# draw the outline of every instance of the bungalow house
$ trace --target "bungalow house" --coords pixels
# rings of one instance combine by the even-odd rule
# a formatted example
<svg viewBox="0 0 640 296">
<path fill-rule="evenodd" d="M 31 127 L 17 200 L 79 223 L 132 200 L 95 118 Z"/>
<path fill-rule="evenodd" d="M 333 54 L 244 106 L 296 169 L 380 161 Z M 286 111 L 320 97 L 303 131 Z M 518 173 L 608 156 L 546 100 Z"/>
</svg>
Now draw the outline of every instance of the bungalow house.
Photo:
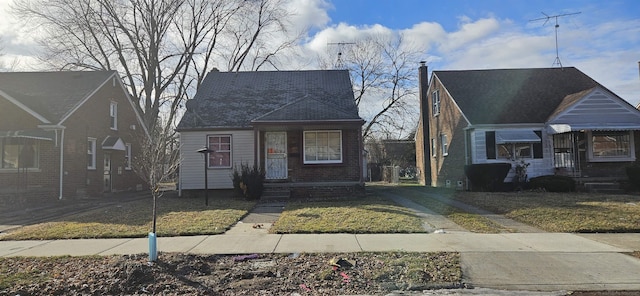
<svg viewBox="0 0 640 296">
<path fill-rule="evenodd" d="M 566 175 L 583 182 L 613 182 L 627 179 L 624 168 L 636 160 L 640 138 L 640 111 L 596 81 L 574 67 L 555 68 L 434 71 L 428 81 L 426 67 L 423 63 L 419 69 L 421 114 L 416 134 L 417 164 L 420 174 L 419 181 L 426 185 L 446 187 L 468 188 L 463 167 L 468 164 L 497 163 L 512 163 L 512 168 L 504 182 L 510 182 L 514 179 L 516 163 L 528 163 L 527 174 L 529 178 L 545 175 Z"/>
<path fill-rule="evenodd" d="M 257 166 L 266 170 L 266 188 L 277 188 L 298 197 L 322 197 L 363 192 L 363 148 L 361 130 L 364 121 L 359 117 L 353 94 L 349 73 L 345 70 L 239 72 L 220 72 L 216 70 L 209 72 L 193 99 L 187 102 L 186 111 L 176 129 L 180 133 L 181 157 L 179 188 L 181 195 L 184 191 L 205 189 L 203 169 L 207 170 L 208 180 L 207 189 L 233 189 L 232 173 L 242 165 Z M 204 147 L 212 151 L 206 159 L 196 151 Z"/>
<path fill-rule="evenodd" d="M 140 152 L 138 139 L 146 134 L 139 112 L 123 86 L 116 71 L 98 71 L 84 72 L 66 71 L 62 72 L 9 72 L 0 74 L 0 198 L 49 198 L 70 199 L 78 197 L 97 196 L 110 192 L 140 189 L 142 182 L 132 170 L 131 160 Z"/>
</svg>

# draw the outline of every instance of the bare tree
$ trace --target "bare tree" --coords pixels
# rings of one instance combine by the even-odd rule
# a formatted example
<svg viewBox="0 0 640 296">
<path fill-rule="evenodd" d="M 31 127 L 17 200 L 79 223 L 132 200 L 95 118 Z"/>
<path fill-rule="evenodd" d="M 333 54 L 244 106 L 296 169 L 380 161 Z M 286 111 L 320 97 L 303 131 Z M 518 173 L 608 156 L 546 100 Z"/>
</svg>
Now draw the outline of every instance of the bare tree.
<svg viewBox="0 0 640 296">
<path fill-rule="evenodd" d="M 148 130 L 154 130 L 161 112 L 169 113 L 168 124 L 174 123 L 176 113 L 191 92 L 197 89 L 209 70 L 224 64 L 232 71 L 249 68 L 253 70 L 266 63 L 275 63 L 275 56 L 292 41 L 287 38 L 285 23 L 288 15 L 281 4 L 281 0 L 46 0 L 15 0 L 13 9 L 25 22 L 42 31 L 44 54 L 42 60 L 48 62 L 52 68 L 71 69 L 118 70 L 129 90 L 139 101 Z M 267 48 L 261 45 L 266 44 L 264 38 L 283 41 L 280 45 Z M 257 13 L 257 19 L 248 17 Z M 277 40 L 272 34 L 280 34 Z"/>
<path fill-rule="evenodd" d="M 153 135 L 140 137 L 141 151 L 145 151 L 132 160 L 132 167 L 135 172 L 147 185 L 151 193 L 153 200 L 153 221 L 152 232 L 156 234 L 157 199 L 162 196 L 163 192 L 162 186 L 165 184 L 175 182 L 180 162 L 179 155 L 179 142 L 175 131 L 168 125 L 164 124 L 163 127 L 149 132 Z"/>
<path fill-rule="evenodd" d="M 355 101 L 361 111 L 367 114 L 367 122 L 363 129 L 363 137 L 367 140 L 372 137 L 381 138 L 403 138 L 415 128 L 416 113 L 415 106 L 411 100 L 416 100 L 417 76 L 415 68 L 421 51 L 408 45 L 401 35 L 389 36 L 375 35 L 358 40 L 354 40 L 351 46 L 343 47 L 344 51 L 340 57 L 345 68 L 349 70 L 354 90 Z M 327 61 L 321 62 L 327 65 Z"/>
</svg>

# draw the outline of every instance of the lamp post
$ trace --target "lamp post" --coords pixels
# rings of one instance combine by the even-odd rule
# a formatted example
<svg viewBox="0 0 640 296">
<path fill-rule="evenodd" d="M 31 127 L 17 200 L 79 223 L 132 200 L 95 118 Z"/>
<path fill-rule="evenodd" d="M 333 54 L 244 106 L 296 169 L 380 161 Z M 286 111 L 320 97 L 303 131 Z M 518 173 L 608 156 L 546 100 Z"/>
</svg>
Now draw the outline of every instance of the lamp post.
<svg viewBox="0 0 640 296">
<path fill-rule="evenodd" d="M 204 156 L 204 167 L 205 187 L 205 205 L 208 206 L 208 169 L 207 165 L 208 161 L 208 155 L 213 152 L 215 151 L 210 149 L 206 146 L 203 147 L 195 152 L 202 153 Z"/>
</svg>

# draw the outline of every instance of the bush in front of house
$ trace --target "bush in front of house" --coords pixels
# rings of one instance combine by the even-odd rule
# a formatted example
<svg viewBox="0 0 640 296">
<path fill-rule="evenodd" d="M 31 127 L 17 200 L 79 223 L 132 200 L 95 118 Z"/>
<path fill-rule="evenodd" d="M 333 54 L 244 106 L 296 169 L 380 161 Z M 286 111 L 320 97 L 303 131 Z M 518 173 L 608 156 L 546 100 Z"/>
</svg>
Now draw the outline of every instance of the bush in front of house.
<svg viewBox="0 0 640 296">
<path fill-rule="evenodd" d="M 549 192 L 572 192 L 576 190 L 576 184 L 575 180 L 570 177 L 566 176 L 556 175 L 546 175 L 533 178 L 529 179 L 529 184 L 531 189 L 543 189 Z"/>
<path fill-rule="evenodd" d="M 504 187 L 503 183 L 511 167 L 511 163 L 489 163 L 485 164 L 473 164 L 465 166 L 465 174 L 469 180 L 473 191 L 496 191 L 500 188 Z"/>
<path fill-rule="evenodd" d="M 232 176 L 234 189 L 239 195 L 251 200 L 259 200 L 264 190 L 265 171 L 256 165 L 250 166 L 247 164 L 241 164 L 239 172 L 235 167 Z"/>
<path fill-rule="evenodd" d="M 626 167 L 626 172 L 631 189 L 635 189 L 636 190 L 640 189 L 640 163 L 634 163 L 633 165 Z"/>
</svg>

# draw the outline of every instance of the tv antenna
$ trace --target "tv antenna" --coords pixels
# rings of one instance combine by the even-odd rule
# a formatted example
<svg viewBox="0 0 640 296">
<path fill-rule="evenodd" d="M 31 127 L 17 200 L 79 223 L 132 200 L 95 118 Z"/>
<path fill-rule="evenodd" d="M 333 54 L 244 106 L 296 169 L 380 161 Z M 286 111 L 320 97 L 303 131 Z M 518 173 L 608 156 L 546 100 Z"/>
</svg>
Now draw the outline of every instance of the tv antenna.
<svg viewBox="0 0 640 296">
<path fill-rule="evenodd" d="M 338 55 L 336 62 L 334 65 L 334 69 L 345 69 L 345 66 L 343 61 L 342 60 L 342 52 L 345 45 L 353 45 L 356 43 L 346 42 L 336 42 L 332 43 L 327 43 L 327 45 L 333 45 L 338 47 L 338 51 L 337 55 Z"/>
<path fill-rule="evenodd" d="M 561 17 L 580 14 L 581 12 L 570 13 L 564 14 L 554 15 L 550 16 L 543 12 L 541 12 L 545 17 L 530 20 L 530 22 L 538 21 L 541 20 L 545 20 L 543 26 L 550 20 L 548 19 L 554 18 L 555 20 L 555 41 L 556 57 L 554 62 L 552 65 L 552 67 L 557 64 L 558 65 L 562 68 L 562 65 L 559 57 L 558 42 L 558 30 L 559 26 L 558 22 L 558 18 Z"/>
</svg>

